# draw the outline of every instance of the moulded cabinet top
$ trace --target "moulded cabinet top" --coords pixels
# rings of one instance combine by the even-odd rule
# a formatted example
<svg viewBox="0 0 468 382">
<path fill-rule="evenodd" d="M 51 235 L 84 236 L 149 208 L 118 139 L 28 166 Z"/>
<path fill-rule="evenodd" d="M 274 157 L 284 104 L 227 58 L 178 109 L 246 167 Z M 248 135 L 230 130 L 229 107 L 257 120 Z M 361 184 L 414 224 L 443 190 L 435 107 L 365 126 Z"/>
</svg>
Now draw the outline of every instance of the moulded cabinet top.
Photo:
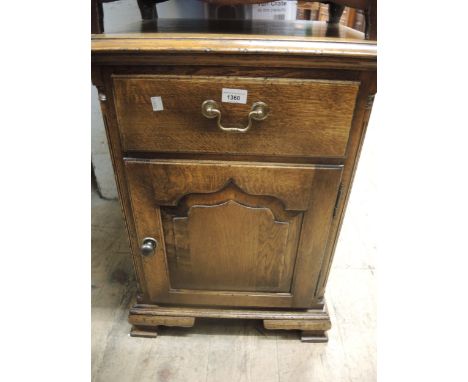
<svg viewBox="0 0 468 382">
<path fill-rule="evenodd" d="M 260 20 L 216 20 L 174 19 L 156 19 L 158 20 L 143 21 L 99 34 L 92 35 L 92 45 L 93 61 L 98 61 L 98 57 L 110 53 L 138 54 L 153 53 L 158 54 L 185 53 L 260 54 L 341 57 L 364 59 L 370 67 L 375 66 L 377 57 L 376 42 L 364 40 L 364 34 L 348 27 L 316 21 L 302 21 L 280 22 Z"/>
</svg>

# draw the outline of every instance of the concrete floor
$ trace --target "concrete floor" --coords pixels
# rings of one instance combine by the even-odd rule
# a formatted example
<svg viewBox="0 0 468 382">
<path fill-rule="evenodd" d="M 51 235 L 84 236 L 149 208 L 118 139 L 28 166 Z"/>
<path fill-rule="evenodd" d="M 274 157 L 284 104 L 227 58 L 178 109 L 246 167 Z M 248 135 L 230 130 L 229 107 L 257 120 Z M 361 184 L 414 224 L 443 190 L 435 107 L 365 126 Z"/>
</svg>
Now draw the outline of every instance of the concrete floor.
<svg viewBox="0 0 468 382">
<path fill-rule="evenodd" d="M 375 262 L 376 249 L 372 215 L 375 210 L 376 186 L 374 181 L 376 176 L 374 132 L 370 126 L 337 250 L 326 294 L 333 327 L 329 332 L 329 342 L 325 344 L 306 344 L 299 341 L 297 332 L 279 331 L 266 331 L 258 321 L 197 320 L 194 328 L 162 328 L 157 340 L 128 337 L 130 326 L 127 322 L 127 312 L 133 302 L 135 294 L 134 278 L 122 216 L 118 201 L 101 200 L 93 190 L 92 206 L 92 381 L 114 382 L 125 381 L 218 382 L 321 381 L 352 381 L 363 382 L 376 380 L 376 315 Z"/>
</svg>

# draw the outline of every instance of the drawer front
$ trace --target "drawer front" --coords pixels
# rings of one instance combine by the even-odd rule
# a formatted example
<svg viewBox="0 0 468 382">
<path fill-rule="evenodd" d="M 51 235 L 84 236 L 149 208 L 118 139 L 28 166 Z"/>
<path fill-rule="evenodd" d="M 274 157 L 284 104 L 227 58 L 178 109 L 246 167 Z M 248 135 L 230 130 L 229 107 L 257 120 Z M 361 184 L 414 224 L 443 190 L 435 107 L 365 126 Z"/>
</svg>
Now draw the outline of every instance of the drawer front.
<svg viewBox="0 0 468 382">
<path fill-rule="evenodd" d="M 204 153 L 312 157 L 345 157 L 359 83 L 350 81 L 312 80 L 253 78 L 141 75 L 135 76 L 115 75 L 113 79 L 115 104 L 123 148 L 127 152 L 167 152 Z M 209 119 L 202 114 L 202 103 L 207 100 L 215 100 L 221 113 L 220 123 L 222 127 L 244 129 L 249 123 L 248 115 L 254 103 L 262 102 L 268 105 L 269 111 L 266 120 L 252 120 L 251 128 L 245 134 L 220 130 L 217 118 Z M 223 88 L 247 90 L 246 104 L 221 102 Z M 160 97 L 161 103 L 153 110 L 151 97 Z"/>
<path fill-rule="evenodd" d="M 310 307 L 320 270 L 342 170 L 340 166 L 326 166 L 194 161 L 152 160 L 125 160 L 125 167 L 137 235 L 135 239 L 139 246 L 144 244 L 146 238 L 153 238 L 158 243 L 153 253 L 137 253 L 136 258 L 140 261 L 149 302 L 206 305 L 282 307 Z"/>
</svg>

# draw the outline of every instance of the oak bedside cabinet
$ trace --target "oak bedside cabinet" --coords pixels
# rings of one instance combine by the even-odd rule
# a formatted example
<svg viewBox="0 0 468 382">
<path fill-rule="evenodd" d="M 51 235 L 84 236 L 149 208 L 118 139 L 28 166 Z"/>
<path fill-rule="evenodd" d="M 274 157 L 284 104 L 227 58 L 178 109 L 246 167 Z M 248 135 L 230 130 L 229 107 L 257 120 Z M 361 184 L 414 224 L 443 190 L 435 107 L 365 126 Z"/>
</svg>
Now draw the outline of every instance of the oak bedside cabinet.
<svg viewBox="0 0 468 382">
<path fill-rule="evenodd" d="M 122 207 L 124 213 L 138 286 L 136 301 L 129 314 L 133 336 L 156 337 L 158 326 L 192 327 L 200 317 L 261 319 L 266 329 L 299 330 L 303 341 L 327 341 L 326 332 L 331 326 L 324 295 L 332 258 L 376 89 L 376 42 L 349 28 L 323 22 L 272 22 L 158 19 L 144 22 L 131 29 L 92 35 L 92 80 L 98 90 Z"/>
</svg>

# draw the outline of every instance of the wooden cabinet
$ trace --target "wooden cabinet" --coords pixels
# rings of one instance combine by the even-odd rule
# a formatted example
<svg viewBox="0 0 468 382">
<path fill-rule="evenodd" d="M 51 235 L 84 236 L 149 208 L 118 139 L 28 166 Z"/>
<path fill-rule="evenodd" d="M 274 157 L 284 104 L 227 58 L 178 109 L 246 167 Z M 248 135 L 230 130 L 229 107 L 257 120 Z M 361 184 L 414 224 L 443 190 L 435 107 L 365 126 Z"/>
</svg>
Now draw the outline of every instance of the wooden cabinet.
<svg viewBox="0 0 468 382">
<path fill-rule="evenodd" d="M 324 292 L 338 233 L 375 91 L 376 43 L 338 38 L 318 39 L 313 36 L 300 38 L 260 37 L 253 39 L 213 34 L 172 36 L 159 33 L 143 35 L 106 35 L 93 37 L 93 82 L 98 88 L 121 201 L 127 225 L 138 286 L 137 301 L 129 315 L 133 335 L 155 336 L 157 325 L 193 326 L 197 317 L 243 318 L 262 319 L 267 329 L 301 329 L 303 340 L 324 341 L 330 322 L 324 300 Z M 223 89 L 241 91 L 243 97 L 232 102 L 222 97 Z"/>
</svg>

